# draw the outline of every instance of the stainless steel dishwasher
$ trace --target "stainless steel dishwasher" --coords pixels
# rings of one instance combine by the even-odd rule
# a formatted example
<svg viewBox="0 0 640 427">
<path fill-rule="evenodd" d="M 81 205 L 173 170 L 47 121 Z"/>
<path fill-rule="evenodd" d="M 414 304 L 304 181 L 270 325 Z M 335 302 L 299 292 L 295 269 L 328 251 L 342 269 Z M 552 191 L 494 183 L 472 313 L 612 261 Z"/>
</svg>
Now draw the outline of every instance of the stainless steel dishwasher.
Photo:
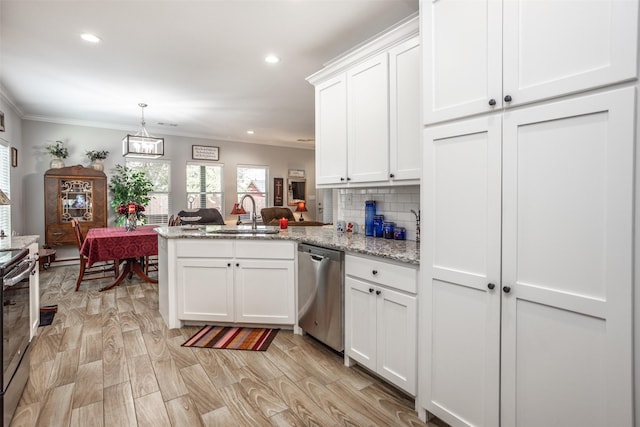
<svg viewBox="0 0 640 427">
<path fill-rule="evenodd" d="M 298 325 L 307 333 L 335 350 L 340 352 L 344 351 L 344 252 L 305 244 L 298 244 Z"/>
</svg>

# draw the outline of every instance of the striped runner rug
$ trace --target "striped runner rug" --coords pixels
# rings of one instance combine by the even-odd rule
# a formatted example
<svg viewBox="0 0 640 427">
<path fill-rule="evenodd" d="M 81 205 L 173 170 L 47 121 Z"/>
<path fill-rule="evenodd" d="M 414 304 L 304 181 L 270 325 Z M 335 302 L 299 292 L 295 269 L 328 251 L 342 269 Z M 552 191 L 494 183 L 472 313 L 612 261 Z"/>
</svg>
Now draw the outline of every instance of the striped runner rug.
<svg viewBox="0 0 640 427">
<path fill-rule="evenodd" d="M 207 325 L 202 328 L 182 345 L 184 347 L 192 347 L 222 349 L 250 350 L 255 351 L 266 351 L 278 332 L 278 329 L 253 328 L 239 327 L 229 327 L 213 326 Z"/>
</svg>

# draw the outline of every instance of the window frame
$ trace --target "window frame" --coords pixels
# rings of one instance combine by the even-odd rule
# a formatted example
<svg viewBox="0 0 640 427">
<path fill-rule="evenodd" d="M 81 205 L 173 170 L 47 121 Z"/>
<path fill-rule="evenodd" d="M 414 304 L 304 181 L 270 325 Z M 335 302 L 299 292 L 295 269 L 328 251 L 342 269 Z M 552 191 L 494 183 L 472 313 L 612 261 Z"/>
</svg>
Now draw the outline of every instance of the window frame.
<svg viewBox="0 0 640 427">
<path fill-rule="evenodd" d="M 10 153 L 11 149 L 9 142 L 1 138 L 0 139 L 0 189 L 6 194 L 9 199 L 11 199 L 11 169 L 10 165 L 11 157 Z M 2 205 L 0 208 L 0 230 L 4 231 L 5 235 L 10 236 L 12 235 L 11 205 Z"/>
<path fill-rule="evenodd" d="M 224 164 L 218 163 L 212 164 L 214 163 L 199 161 L 187 161 L 185 169 L 185 183 L 186 201 L 186 205 L 190 210 L 192 207 L 189 200 L 190 194 L 195 194 L 187 189 L 187 170 L 189 166 L 211 167 L 215 167 L 220 169 L 220 191 L 206 192 L 200 192 L 197 194 L 204 195 L 213 195 L 214 197 L 219 194 L 220 200 L 220 212 L 224 219 L 226 209 L 224 187 Z"/>
<path fill-rule="evenodd" d="M 136 158 L 125 158 L 125 166 L 131 168 L 131 163 L 139 163 L 162 164 L 166 165 L 168 168 L 167 187 L 167 191 L 156 191 L 155 189 L 149 193 L 149 196 L 152 200 L 158 196 L 166 196 L 167 204 L 167 213 L 151 214 L 146 211 L 144 212 L 147 219 L 145 225 L 166 225 L 170 216 L 172 211 L 171 194 L 171 161 L 164 159 L 148 159 L 136 157 Z M 145 206 L 147 209 L 149 206 Z"/>
<path fill-rule="evenodd" d="M 238 204 L 242 198 L 246 193 L 254 197 L 254 201 L 256 195 L 263 195 L 264 199 L 264 207 L 269 207 L 269 172 L 270 174 L 269 166 L 265 165 L 256 165 L 238 164 L 236 167 L 236 193 Z M 264 192 L 244 192 L 239 190 L 238 185 L 238 175 L 239 169 L 260 169 L 264 170 L 265 175 L 264 182 Z M 241 220 L 246 221 L 251 221 L 251 212 L 247 212 L 247 214 L 240 216 Z M 256 205 L 256 216 L 257 220 L 261 220 L 260 208 Z"/>
</svg>

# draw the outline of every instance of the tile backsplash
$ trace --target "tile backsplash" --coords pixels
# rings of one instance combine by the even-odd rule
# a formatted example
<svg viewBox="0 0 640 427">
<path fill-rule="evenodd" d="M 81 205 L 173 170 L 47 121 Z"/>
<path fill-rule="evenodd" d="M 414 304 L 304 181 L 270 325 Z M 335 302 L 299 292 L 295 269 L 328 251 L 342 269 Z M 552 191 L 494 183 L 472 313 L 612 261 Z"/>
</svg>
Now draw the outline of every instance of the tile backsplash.
<svg viewBox="0 0 640 427">
<path fill-rule="evenodd" d="M 413 186 L 393 187 L 378 187 L 350 189 L 337 189 L 337 203 L 334 209 L 333 222 L 340 220 L 357 223 L 360 228 L 359 232 L 364 233 L 365 209 L 365 201 L 373 199 L 376 203 L 376 213 L 384 216 L 385 221 L 393 221 L 398 226 L 402 226 L 406 228 L 408 240 L 416 240 L 416 216 L 411 212 L 412 208 L 418 214 L 420 207 L 420 188 L 417 184 Z"/>
</svg>

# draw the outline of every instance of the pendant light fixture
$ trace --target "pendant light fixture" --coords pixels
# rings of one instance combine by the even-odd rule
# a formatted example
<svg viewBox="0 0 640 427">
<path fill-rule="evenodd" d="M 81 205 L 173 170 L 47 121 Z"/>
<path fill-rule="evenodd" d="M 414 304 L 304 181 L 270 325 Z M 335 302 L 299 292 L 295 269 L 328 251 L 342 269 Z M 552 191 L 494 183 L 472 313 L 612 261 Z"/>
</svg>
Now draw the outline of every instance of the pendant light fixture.
<svg viewBox="0 0 640 427">
<path fill-rule="evenodd" d="M 123 157 L 158 158 L 164 156 L 164 138 L 150 137 L 145 127 L 144 109 L 148 105 L 144 103 L 139 103 L 138 106 L 141 107 L 141 130 L 134 135 L 129 134 L 122 140 L 123 146 Z"/>
</svg>

